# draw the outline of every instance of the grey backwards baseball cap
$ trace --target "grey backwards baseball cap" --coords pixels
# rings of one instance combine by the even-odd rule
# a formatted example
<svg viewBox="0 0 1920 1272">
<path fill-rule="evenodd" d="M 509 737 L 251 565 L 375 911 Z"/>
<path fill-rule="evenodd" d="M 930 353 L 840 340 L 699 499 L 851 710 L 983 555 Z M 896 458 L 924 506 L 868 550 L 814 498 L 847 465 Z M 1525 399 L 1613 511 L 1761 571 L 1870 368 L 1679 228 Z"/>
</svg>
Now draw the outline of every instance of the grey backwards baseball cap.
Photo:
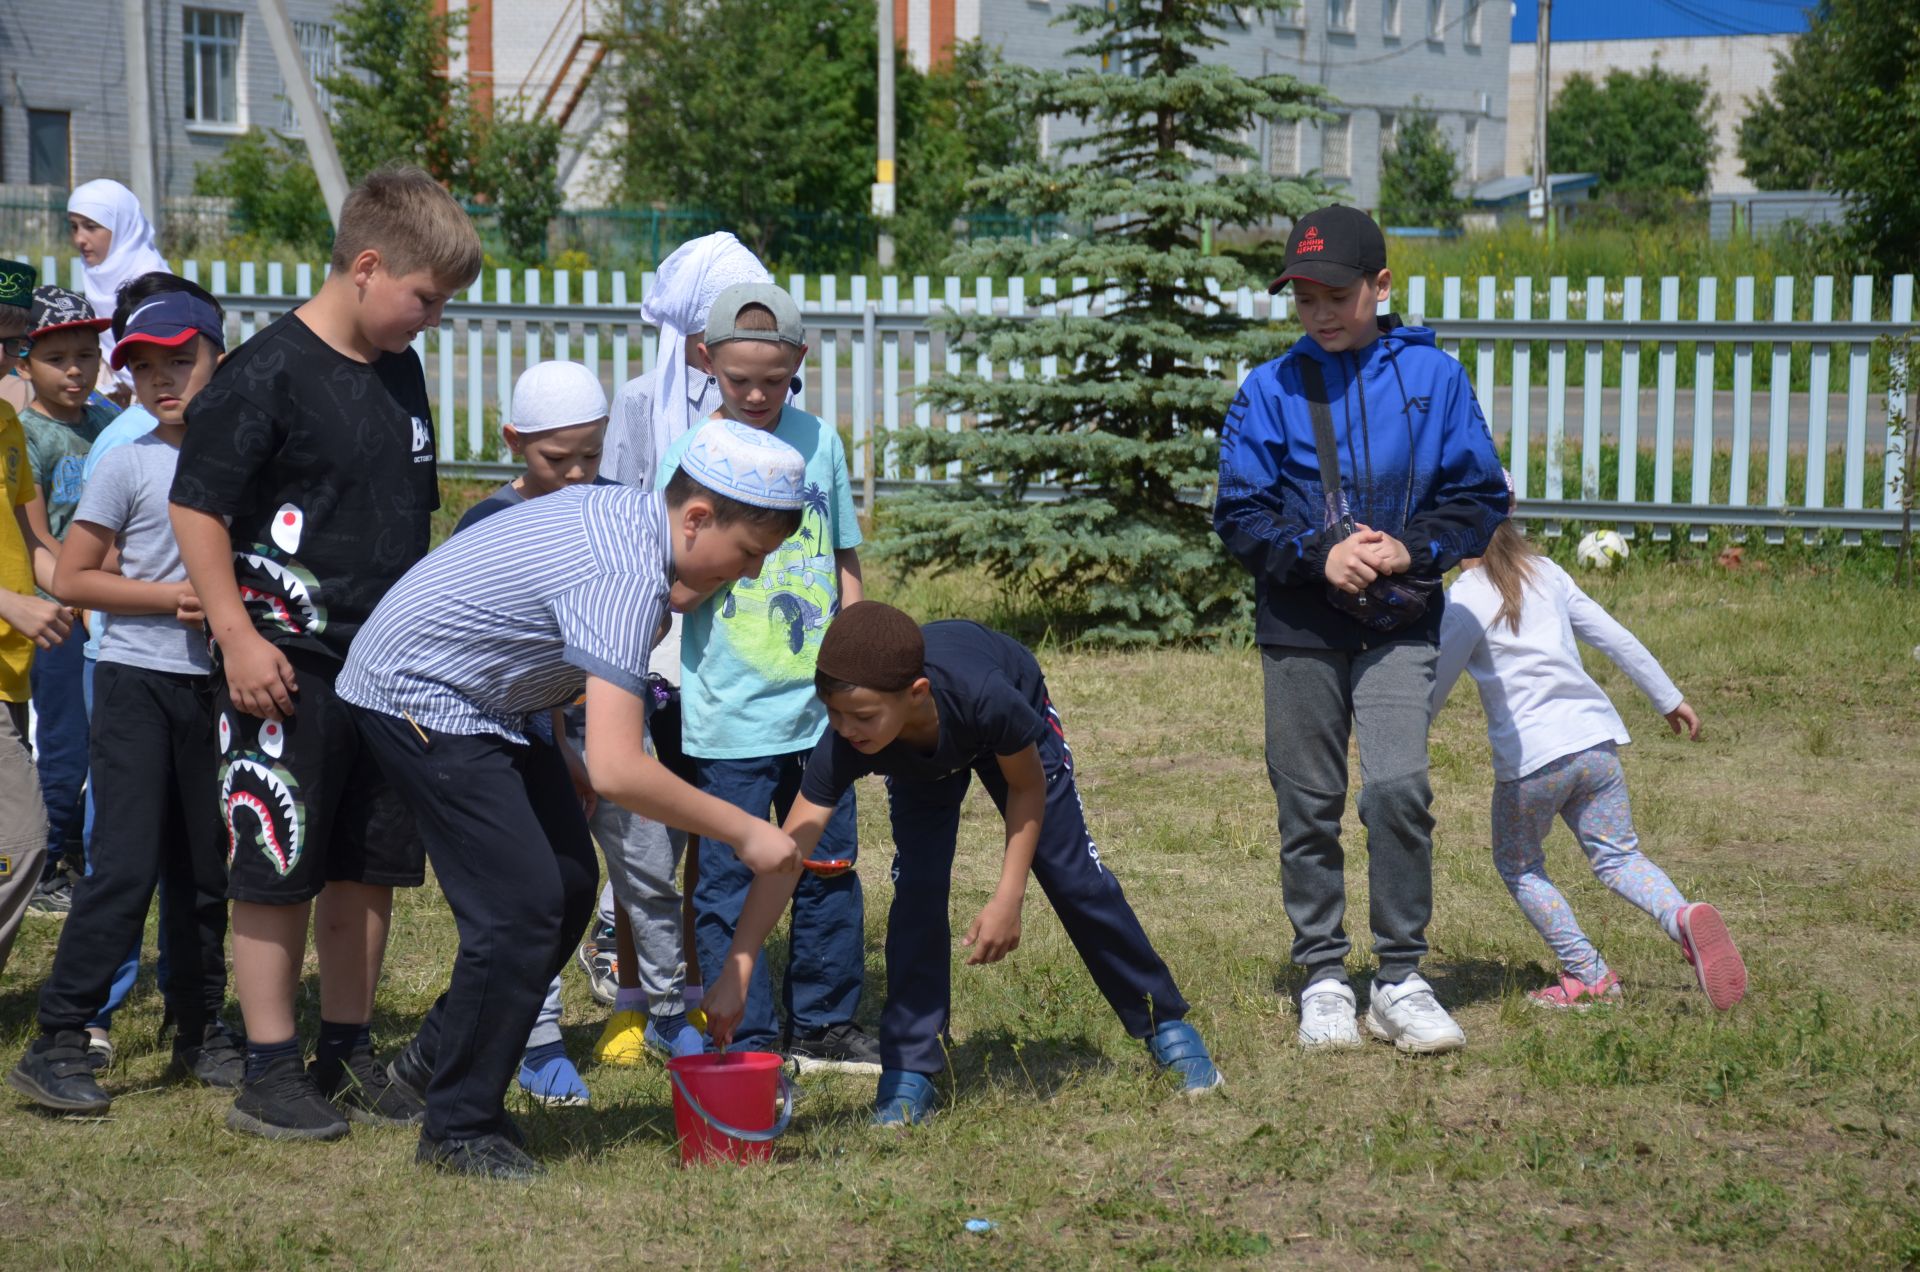
<svg viewBox="0 0 1920 1272">
<path fill-rule="evenodd" d="M 746 283 L 729 286 L 715 298 L 705 328 L 705 343 L 710 346 L 733 340 L 754 340 L 800 347 L 805 345 L 804 323 L 799 308 L 788 292 L 773 283 Z M 774 316 L 774 330 L 739 329 L 736 323 L 742 309 L 757 305 L 765 308 Z"/>
</svg>

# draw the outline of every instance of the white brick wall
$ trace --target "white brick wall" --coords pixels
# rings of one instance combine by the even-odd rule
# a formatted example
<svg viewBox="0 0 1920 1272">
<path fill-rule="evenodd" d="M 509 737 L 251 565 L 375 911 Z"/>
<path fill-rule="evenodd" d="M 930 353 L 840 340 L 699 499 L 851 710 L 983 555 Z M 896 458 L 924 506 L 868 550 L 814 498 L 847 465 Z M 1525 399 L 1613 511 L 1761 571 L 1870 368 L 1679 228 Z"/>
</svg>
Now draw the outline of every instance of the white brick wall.
<svg viewBox="0 0 1920 1272">
<path fill-rule="evenodd" d="M 1739 36 L 1602 41 L 1554 42 L 1550 51 L 1550 77 L 1554 94 L 1575 72 L 1584 72 L 1599 83 L 1612 70 L 1642 71 L 1657 63 L 1669 72 L 1693 76 L 1706 72 L 1711 90 L 1718 98 L 1713 117 L 1715 136 L 1720 149 L 1710 174 L 1710 193 L 1750 192 L 1756 187 L 1741 174 L 1737 149 L 1738 125 L 1747 113 L 1746 101 L 1769 87 L 1775 71 L 1774 54 L 1791 47 L 1792 35 Z M 1530 175 L 1532 164 L 1536 44 L 1511 44 L 1508 85 L 1508 115 L 1513 122 L 1506 134 L 1506 175 Z"/>
</svg>

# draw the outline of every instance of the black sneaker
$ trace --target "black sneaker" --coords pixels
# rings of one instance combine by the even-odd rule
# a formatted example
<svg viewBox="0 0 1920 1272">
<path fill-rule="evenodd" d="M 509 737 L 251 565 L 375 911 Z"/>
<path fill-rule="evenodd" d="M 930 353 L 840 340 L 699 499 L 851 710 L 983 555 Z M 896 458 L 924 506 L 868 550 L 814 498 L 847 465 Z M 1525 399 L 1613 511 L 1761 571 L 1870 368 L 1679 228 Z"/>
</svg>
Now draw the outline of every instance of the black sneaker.
<svg viewBox="0 0 1920 1272">
<path fill-rule="evenodd" d="M 97 1073 L 111 1066 L 114 1055 L 114 1045 L 110 1038 L 93 1037 L 89 1035 L 86 1056 L 90 1068 Z"/>
<path fill-rule="evenodd" d="M 63 918 L 71 911 L 73 892 L 72 877 L 63 866 L 55 865 L 37 886 L 27 905 L 28 912 Z"/>
<path fill-rule="evenodd" d="M 390 1083 L 424 1106 L 427 1089 L 432 1075 L 432 1067 L 422 1053 L 417 1035 L 386 1067 L 385 1073 Z"/>
<path fill-rule="evenodd" d="M 245 1077 L 245 1060 L 244 1041 L 233 1034 L 224 1022 L 216 1018 L 198 1032 L 198 1041 L 189 1042 L 183 1037 L 176 1036 L 173 1048 L 173 1062 L 193 1079 L 209 1086 L 229 1089 L 240 1088 Z"/>
<path fill-rule="evenodd" d="M 417 1164 L 432 1165 L 445 1172 L 506 1181 L 529 1181 L 544 1174 L 544 1168 L 504 1134 L 492 1133 L 466 1139 L 433 1140 L 423 1133 L 416 1154 Z"/>
<path fill-rule="evenodd" d="M 65 1031 L 35 1040 L 7 1076 L 7 1084 L 44 1108 L 67 1113 L 101 1114 L 110 1107 L 111 1097 L 97 1085 L 87 1055 L 89 1036 L 84 1030 Z"/>
<path fill-rule="evenodd" d="M 416 1125 L 425 1119 L 424 1099 L 391 1078 L 388 1068 L 375 1061 L 371 1047 L 363 1047 L 349 1054 L 341 1064 L 331 1085 L 322 1089 L 339 1110 L 352 1120 L 371 1125 Z"/>
<path fill-rule="evenodd" d="M 230 1129 L 271 1139 L 336 1140 L 348 1134 L 350 1126 L 340 1112 L 323 1097 L 299 1055 L 274 1060 L 257 1079 L 243 1080 L 239 1094 L 226 1117 Z"/>
<path fill-rule="evenodd" d="M 820 1071 L 878 1075 L 882 1070 L 879 1048 L 876 1041 L 856 1024 L 847 1021 L 815 1032 L 791 1034 L 785 1051 L 801 1073 Z"/>
</svg>

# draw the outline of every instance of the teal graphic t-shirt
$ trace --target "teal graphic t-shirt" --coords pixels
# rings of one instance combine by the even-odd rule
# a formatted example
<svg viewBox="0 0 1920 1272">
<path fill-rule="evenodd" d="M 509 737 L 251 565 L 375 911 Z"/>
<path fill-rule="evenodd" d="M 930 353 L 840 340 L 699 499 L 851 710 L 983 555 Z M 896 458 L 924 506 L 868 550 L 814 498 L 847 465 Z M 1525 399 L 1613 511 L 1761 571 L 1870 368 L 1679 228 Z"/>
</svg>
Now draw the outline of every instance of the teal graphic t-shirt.
<svg viewBox="0 0 1920 1272">
<path fill-rule="evenodd" d="M 745 759 L 789 754 L 814 747 L 826 728 L 825 709 L 814 693 L 813 681 L 819 644 L 840 600 L 835 553 L 861 544 L 844 449 L 837 433 L 814 416 L 787 405 L 773 433 L 806 458 L 805 508 L 799 531 L 766 560 L 758 580 L 740 580 L 685 617 L 682 647 L 683 748 L 691 756 L 715 759 Z M 665 488 L 694 432 L 687 433 L 670 448 L 660 470 L 657 488 Z"/>
</svg>

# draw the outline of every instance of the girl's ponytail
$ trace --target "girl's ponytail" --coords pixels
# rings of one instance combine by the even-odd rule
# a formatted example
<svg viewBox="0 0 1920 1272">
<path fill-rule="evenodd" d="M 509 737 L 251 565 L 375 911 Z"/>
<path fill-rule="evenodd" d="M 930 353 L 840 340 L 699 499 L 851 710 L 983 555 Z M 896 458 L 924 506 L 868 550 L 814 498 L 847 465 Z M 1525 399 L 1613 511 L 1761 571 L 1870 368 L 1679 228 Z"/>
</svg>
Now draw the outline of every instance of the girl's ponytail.
<svg viewBox="0 0 1920 1272">
<path fill-rule="evenodd" d="M 1483 555 L 1481 567 L 1503 600 L 1494 623 L 1506 622 L 1511 632 L 1518 633 L 1526 585 L 1533 579 L 1539 552 L 1520 533 L 1511 519 L 1501 522 L 1494 532 Z"/>
</svg>

